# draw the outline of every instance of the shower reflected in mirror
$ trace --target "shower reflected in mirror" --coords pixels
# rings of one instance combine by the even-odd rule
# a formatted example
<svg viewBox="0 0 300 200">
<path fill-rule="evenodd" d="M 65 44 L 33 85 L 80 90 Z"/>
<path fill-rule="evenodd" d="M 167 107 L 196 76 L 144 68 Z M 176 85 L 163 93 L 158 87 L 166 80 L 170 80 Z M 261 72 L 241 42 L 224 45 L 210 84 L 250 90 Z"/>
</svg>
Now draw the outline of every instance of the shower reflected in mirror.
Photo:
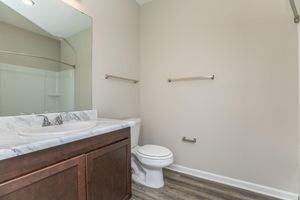
<svg viewBox="0 0 300 200">
<path fill-rule="evenodd" d="M 92 108 L 91 78 L 92 52 L 92 19 L 88 16 L 59 0 L 46 1 L 42 0 L 34 0 L 34 6 L 29 6 L 20 1 L 2 0 L 0 3 L 0 106 L 0 116 L 6 116 L 24 114 L 52 112 L 72 111 L 77 110 L 87 110 Z"/>
</svg>

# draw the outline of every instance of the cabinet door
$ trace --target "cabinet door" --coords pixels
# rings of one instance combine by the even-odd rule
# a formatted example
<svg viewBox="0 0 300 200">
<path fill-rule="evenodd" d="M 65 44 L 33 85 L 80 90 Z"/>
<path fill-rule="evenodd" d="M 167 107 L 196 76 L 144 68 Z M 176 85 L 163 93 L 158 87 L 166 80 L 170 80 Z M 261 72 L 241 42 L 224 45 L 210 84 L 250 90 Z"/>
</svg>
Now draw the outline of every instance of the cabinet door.
<svg viewBox="0 0 300 200">
<path fill-rule="evenodd" d="M 86 167 L 87 173 L 87 194 L 88 200 L 122 200 L 129 199 L 131 195 L 131 155 L 130 140 L 127 139 L 118 143 L 105 147 L 87 154 L 87 163 Z"/>
<path fill-rule="evenodd" d="M 85 156 L 81 156 L 60 163 L 43 169 L 16 179 L 0 184 L 0 200 L 86 200 L 85 177 Z"/>
</svg>

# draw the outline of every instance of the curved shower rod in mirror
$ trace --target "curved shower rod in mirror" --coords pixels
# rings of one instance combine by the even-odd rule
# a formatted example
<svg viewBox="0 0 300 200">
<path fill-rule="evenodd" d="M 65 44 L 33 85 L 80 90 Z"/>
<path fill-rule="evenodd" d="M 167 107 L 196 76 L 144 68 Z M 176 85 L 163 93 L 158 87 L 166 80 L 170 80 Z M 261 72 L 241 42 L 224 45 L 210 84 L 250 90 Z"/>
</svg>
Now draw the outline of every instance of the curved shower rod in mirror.
<svg viewBox="0 0 300 200">
<path fill-rule="evenodd" d="M 300 17 L 298 13 L 296 5 L 294 0 L 289 0 L 291 5 L 292 10 L 294 14 L 294 21 L 297 25 L 299 23 L 300 19 Z"/>
<path fill-rule="evenodd" d="M 76 68 L 76 65 L 71 64 L 61 61 L 46 57 L 30 54 L 24 53 L 22 53 L 10 51 L 0 50 L 0 54 L 3 54 L 14 55 L 28 57 L 36 58 L 50 61 L 58 63 L 69 66 L 73 68 Z"/>
</svg>

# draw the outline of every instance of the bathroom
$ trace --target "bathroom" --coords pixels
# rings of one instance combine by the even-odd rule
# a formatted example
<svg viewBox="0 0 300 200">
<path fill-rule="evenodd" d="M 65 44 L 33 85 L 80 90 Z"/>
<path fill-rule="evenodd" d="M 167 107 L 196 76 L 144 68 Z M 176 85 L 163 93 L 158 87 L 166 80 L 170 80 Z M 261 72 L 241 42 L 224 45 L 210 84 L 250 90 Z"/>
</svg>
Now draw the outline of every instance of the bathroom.
<svg viewBox="0 0 300 200">
<path fill-rule="evenodd" d="M 299 84 L 299 56 L 298 29 L 300 1 L 294 0 L 94 0 L 0 0 L 0 200 L 117 200 L 121 199 L 140 200 L 197 200 L 251 200 L 298 200 L 300 191 Z"/>
</svg>

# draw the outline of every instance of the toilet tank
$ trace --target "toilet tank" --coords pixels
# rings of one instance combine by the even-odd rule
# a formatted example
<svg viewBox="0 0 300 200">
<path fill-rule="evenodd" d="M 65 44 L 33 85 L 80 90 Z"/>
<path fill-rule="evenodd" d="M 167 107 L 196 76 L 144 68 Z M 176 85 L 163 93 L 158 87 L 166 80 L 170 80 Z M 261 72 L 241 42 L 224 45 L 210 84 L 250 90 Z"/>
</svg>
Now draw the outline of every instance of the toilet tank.
<svg viewBox="0 0 300 200">
<path fill-rule="evenodd" d="M 139 139 L 140 133 L 141 123 L 141 119 L 136 118 L 132 118 L 130 119 L 126 119 L 126 121 L 132 122 L 131 125 L 131 148 L 133 148 L 137 146 L 138 146 Z"/>
</svg>

